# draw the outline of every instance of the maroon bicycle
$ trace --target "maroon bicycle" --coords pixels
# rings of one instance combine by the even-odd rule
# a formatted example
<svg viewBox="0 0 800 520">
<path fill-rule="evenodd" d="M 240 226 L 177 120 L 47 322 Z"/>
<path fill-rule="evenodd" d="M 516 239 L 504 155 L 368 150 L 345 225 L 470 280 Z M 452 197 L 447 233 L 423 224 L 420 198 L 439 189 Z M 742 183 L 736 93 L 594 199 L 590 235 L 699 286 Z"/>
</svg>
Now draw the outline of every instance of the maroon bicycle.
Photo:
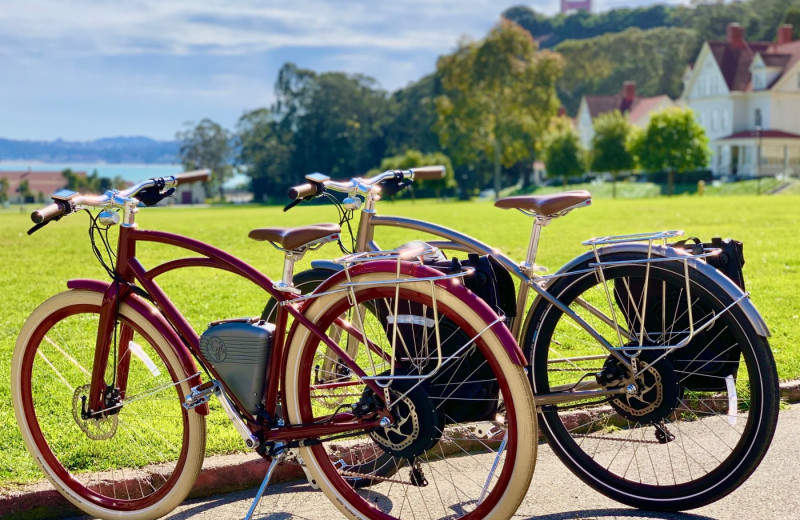
<svg viewBox="0 0 800 520">
<path fill-rule="evenodd" d="M 460 273 L 447 274 L 414 261 L 425 252 L 404 250 L 354 255 L 340 259 L 345 268 L 328 279 L 311 295 L 301 296 L 292 284 L 293 265 L 306 251 L 338 238 L 338 224 L 252 230 L 249 237 L 271 243 L 286 255 L 282 278 L 276 282 L 232 255 L 197 240 L 165 232 L 137 228 L 136 212 L 169 196 L 179 183 L 207 179 L 206 171 L 148 180 L 128 189 L 95 196 L 59 191 L 52 204 L 33 213 L 34 231 L 61 218 L 89 209 L 92 247 L 111 280 L 69 280 L 68 290 L 49 299 L 32 312 L 19 334 L 12 362 L 12 397 L 19 428 L 30 453 L 57 490 L 86 513 L 105 518 L 157 518 L 168 513 L 187 497 L 205 457 L 207 403 L 215 395 L 247 446 L 272 462 L 249 513 L 250 517 L 278 461 L 301 463 L 309 479 L 349 518 L 510 518 L 528 490 L 536 454 L 536 420 L 522 353 L 500 317 L 459 282 Z M 216 321 L 199 335 L 156 282 L 156 277 L 187 266 L 223 269 L 249 280 L 279 302 L 274 323 L 251 318 Z M 138 246 L 156 242 L 191 252 L 191 256 L 146 269 L 136 256 Z M 111 246 L 107 229 L 119 224 L 118 244 Z M 377 464 L 394 464 L 393 471 L 378 470 Z"/>
</svg>

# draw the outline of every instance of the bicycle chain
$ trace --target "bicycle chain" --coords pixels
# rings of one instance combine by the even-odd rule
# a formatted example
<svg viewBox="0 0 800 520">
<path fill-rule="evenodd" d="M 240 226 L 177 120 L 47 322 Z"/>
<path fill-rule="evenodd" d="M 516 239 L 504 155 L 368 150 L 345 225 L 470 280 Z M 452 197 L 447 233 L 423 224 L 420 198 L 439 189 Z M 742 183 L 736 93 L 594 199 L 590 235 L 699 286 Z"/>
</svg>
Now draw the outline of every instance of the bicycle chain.
<svg viewBox="0 0 800 520">
<path fill-rule="evenodd" d="M 663 444 L 657 440 L 653 441 L 641 439 L 620 438 L 612 437 L 598 436 L 583 434 L 575 434 L 571 436 L 574 438 L 585 438 L 601 440 L 605 440 L 623 442 L 630 442 L 646 444 Z"/>
<path fill-rule="evenodd" d="M 344 470 L 340 470 L 339 474 L 343 476 L 349 476 L 368 479 L 373 480 L 385 482 L 395 483 L 405 485 L 411 485 L 410 482 L 376 475 L 366 474 Z"/>
</svg>

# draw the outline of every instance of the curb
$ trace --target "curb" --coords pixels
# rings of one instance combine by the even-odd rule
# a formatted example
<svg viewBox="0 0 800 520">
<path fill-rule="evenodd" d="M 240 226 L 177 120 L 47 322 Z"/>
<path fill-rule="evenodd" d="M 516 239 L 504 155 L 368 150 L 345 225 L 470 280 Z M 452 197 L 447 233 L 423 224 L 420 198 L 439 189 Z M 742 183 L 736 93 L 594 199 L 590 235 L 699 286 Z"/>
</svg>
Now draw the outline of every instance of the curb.
<svg viewBox="0 0 800 520">
<path fill-rule="evenodd" d="M 255 487 L 263 480 L 268 466 L 262 458 L 254 453 L 212 456 L 205 459 L 202 470 L 189 497 L 197 498 Z M 47 482 L 42 482 L 10 491 L 3 491 L 0 497 L 0 517 L 11 520 L 16 518 L 28 520 L 82 515 L 83 513 L 64 498 Z M 298 466 L 290 464 L 280 464 L 275 471 L 270 482 L 277 483 L 291 481 L 305 478 L 302 469 Z M 800 402 L 800 379 L 779 384 L 781 401 L 790 402 Z"/>
<path fill-rule="evenodd" d="M 198 498 L 216 494 L 236 491 L 257 486 L 264 478 L 268 465 L 264 459 L 254 453 L 223 455 L 208 457 L 204 460 L 203 467 L 188 498 Z M 68 501 L 48 482 L 42 482 L 6 492 L 0 496 L 0 519 L 32 519 L 76 516 L 85 514 Z M 298 465 L 282 464 L 276 468 L 271 481 L 276 483 L 297 480 L 304 477 L 303 471 Z"/>
</svg>

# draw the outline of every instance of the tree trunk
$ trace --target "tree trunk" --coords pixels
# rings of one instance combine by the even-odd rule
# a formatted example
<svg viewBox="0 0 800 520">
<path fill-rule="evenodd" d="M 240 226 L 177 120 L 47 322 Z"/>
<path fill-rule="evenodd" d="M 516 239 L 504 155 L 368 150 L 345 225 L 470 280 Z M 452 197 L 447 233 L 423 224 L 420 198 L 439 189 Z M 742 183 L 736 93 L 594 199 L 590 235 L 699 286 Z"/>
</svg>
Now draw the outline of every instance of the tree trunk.
<svg viewBox="0 0 800 520">
<path fill-rule="evenodd" d="M 563 188 L 566 189 L 567 187 L 567 177 L 565 174 L 563 177 L 562 175 L 563 184 Z"/>
<path fill-rule="evenodd" d="M 612 198 L 616 198 L 617 194 L 616 186 L 617 180 L 617 172 L 611 172 L 612 180 Z"/>
<path fill-rule="evenodd" d="M 501 152 L 499 140 L 495 139 L 495 143 L 494 166 L 494 181 L 495 199 L 498 199 L 500 196 L 501 182 Z"/>
<path fill-rule="evenodd" d="M 673 195 L 674 187 L 674 169 L 670 168 L 668 172 L 668 180 L 667 193 L 668 197 Z"/>
</svg>

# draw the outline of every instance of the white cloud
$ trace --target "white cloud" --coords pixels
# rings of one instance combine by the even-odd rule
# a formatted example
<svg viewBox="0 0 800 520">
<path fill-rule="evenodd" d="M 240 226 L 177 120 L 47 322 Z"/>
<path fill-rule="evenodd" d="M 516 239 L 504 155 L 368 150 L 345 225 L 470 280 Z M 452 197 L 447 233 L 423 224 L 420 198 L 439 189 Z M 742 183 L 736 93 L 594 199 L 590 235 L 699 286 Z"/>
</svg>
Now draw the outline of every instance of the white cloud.
<svg viewBox="0 0 800 520">
<path fill-rule="evenodd" d="M 390 2 L 361 1 L 344 3 L 319 0 L 296 0 L 291 3 L 242 0 L 237 2 L 173 0 L 140 0 L 136 2 L 101 2 L 89 0 L 62 1 L 56 0 L 11 0 L 0 11 L 0 32 L 6 41 L 13 40 L 24 51 L 53 54 L 104 55 L 148 53 L 183 54 L 200 52 L 230 54 L 249 53 L 285 47 L 312 47 L 329 46 L 399 50 L 446 48 L 464 32 L 479 34 L 499 18 L 501 8 L 492 1 L 464 2 L 455 0 Z"/>
</svg>

